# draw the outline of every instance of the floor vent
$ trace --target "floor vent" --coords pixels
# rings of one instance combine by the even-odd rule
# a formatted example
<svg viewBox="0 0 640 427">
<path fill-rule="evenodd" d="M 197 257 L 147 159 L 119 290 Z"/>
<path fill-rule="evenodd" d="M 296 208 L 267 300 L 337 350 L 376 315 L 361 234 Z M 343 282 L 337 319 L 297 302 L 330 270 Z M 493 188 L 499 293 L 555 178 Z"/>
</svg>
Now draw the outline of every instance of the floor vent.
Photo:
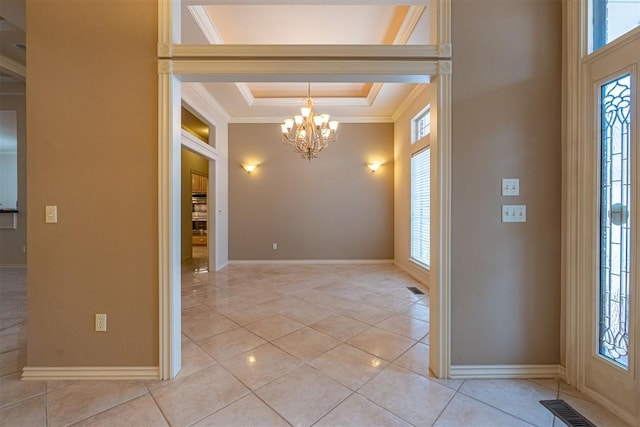
<svg viewBox="0 0 640 427">
<path fill-rule="evenodd" d="M 579 413 L 563 400 L 543 400 L 539 402 L 569 427 L 595 427 L 597 426 Z"/>
<path fill-rule="evenodd" d="M 411 291 L 413 293 L 417 295 L 424 295 L 424 294 L 421 290 L 416 287 L 407 287 L 407 289 Z"/>
</svg>

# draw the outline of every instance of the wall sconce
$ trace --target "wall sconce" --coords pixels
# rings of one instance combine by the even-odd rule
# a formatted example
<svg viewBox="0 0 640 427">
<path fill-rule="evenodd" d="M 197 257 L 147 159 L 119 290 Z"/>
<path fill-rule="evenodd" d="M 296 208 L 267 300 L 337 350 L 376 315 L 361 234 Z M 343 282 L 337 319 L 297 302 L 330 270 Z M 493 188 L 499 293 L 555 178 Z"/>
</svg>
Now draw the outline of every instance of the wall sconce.
<svg viewBox="0 0 640 427">
<path fill-rule="evenodd" d="M 372 173 L 376 173 L 374 172 L 379 169 L 379 167 L 383 164 L 381 163 L 367 163 L 367 167 L 371 170 Z"/>
<path fill-rule="evenodd" d="M 242 164 L 243 169 L 248 173 L 250 174 L 253 171 L 258 167 L 258 164 Z"/>
</svg>

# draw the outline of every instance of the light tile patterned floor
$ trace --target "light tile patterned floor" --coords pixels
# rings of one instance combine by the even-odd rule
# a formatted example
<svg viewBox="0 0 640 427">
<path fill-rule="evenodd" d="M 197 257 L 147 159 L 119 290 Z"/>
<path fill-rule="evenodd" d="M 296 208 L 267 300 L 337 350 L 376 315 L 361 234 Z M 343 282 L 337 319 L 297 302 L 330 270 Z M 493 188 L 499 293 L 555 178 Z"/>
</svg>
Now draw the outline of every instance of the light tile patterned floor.
<svg viewBox="0 0 640 427">
<path fill-rule="evenodd" d="M 19 380 L 26 345 L 23 303 L 24 270 L 0 270 L 0 296 L 10 295 L 9 309 L 0 316 L 0 422 L 0 426 L 189 426 L 379 426 L 563 426 L 538 401 L 542 399 L 562 398 L 600 426 L 624 426 L 623 422 L 582 395 L 555 380 L 530 381 L 524 380 L 439 380 L 429 376 L 428 362 L 429 336 L 429 297 L 414 295 L 405 288 L 420 285 L 398 269 L 388 265 L 363 265 L 231 266 L 218 273 L 206 273 L 200 260 L 184 266 L 182 291 L 183 313 L 183 370 L 173 381 L 25 382 Z"/>
</svg>

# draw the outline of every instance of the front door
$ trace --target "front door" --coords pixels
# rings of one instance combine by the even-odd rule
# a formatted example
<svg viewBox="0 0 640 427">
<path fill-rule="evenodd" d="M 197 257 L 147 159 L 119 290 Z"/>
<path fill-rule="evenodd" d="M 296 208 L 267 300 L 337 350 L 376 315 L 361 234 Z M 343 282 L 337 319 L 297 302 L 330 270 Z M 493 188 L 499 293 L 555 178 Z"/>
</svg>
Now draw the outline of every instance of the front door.
<svg viewBox="0 0 640 427">
<path fill-rule="evenodd" d="M 638 349 L 640 327 L 638 323 L 640 258 L 640 155 L 638 85 L 640 74 L 640 36 L 626 43 L 611 47 L 587 60 L 585 128 L 587 141 L 592 145 L 590 164 L 593 169 L 591 215 L 593 244 L 588 249 L 591 253 L 592 265 L 588 265 L 590 279 L 582 285 L 589 287 L 584 299 L 585 333 L 582 350 L 583 386 L 593 395 L 602 398 L 613 411 L 630 419 L 639 417 L 640 396 L 639 389 L 640 359 Z"/>
</svg>

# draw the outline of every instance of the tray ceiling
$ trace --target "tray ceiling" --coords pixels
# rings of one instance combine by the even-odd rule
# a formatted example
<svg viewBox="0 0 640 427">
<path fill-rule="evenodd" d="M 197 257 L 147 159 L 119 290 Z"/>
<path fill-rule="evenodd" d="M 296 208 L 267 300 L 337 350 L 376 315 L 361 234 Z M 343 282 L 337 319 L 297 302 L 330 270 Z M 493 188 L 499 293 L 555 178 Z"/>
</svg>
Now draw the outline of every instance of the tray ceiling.
<svg viewBox="0 0 640 427">
<path fill-rule="evenodd" d="M 377 4 L 369 5 L 339 5 L 331 4 L 317 5 L 249 4 L 210 4 L 223 2 L 209 2 L 205 4 L 183 3 L 182 22 L 182 44 L 359 44 L 370 45 L 393 44 L 428 44 L 428 14 L 425 6 Z M 367 83 L 311 83 L 311 94 L 317 106 L 322 106 L 322 110 L 341 120 L 388 121 L 396 110 L 416 88 L 415 84 Z M 217 83 L 207 83 L 203 85 L 235 122 L 277 121 L 294 113 L 296 107 L 301 107 L 307 92 L 307 84 L 284 82 L 273 83 L 240 82 L 235 84 Z"/>
</svg>

